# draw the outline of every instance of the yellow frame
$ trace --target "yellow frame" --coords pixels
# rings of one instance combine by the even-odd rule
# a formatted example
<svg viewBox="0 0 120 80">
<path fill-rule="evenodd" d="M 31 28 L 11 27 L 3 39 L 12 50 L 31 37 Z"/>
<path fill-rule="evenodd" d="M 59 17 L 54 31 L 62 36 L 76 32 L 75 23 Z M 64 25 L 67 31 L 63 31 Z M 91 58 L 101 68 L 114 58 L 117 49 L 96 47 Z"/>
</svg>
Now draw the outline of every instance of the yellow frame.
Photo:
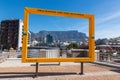
<svg viewBox="0 0 120 80">
<path fill-rule="evenodd" d="M 38 9 L 36 8 L 25 8 L 24 11 L 24 26 L 23 30 L 24 29 L 23 33 L 23 37 L 22 52 L 22 62 L 93 62 L 94 60 L 94 15 L 90 14 L 85 14 L 70 12 L 57 11 L 53 10 Z M 29 14 L 39 14 L 43 15 L 56 16 L 68 17 L 75 18 L 84 18 L 89 20 L 89 57 L 85 58 L 27 58 L 27 53 L 28 37 L 28 24 Z"/>
</svg>

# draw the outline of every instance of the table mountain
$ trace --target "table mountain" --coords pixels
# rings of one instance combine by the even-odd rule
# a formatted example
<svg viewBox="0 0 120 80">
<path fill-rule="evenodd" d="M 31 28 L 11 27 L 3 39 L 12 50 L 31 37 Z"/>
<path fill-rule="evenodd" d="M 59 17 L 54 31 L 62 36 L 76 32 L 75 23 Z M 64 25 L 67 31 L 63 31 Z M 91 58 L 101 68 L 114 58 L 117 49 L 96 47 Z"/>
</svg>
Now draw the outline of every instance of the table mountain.
<svg viewBox="0 0 120 80">
<path fill-rule="evenodd" d="M 32 40 L 36 38 L 39 40 L 39 39 L 44 37 L 45 38 L 49 33 L 53 38 L 53 39 L 57 41 L 57 40 L 64 41 L 81 41 L 79 40 L 83 41 L 87 39 L 88 38 L 85 33 L 79 32 L 76 30 L 72 30 L 70 31 L 40 31 L 37 33 L 31 32 L 31 36 Z"/>
</svg>

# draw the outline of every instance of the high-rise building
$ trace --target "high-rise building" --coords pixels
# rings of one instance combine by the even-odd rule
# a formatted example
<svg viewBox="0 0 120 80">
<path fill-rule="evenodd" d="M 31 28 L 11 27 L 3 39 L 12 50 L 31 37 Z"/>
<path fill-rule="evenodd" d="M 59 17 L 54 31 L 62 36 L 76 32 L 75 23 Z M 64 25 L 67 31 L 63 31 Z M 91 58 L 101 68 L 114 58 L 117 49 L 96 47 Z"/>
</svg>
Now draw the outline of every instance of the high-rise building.
<svg viewBox="0 0 120 80">
<path fill-rule="evenodd" d="M 16 19 L 12 20 L 5 20 L 1 21 L 1 25 L 0 38 L 0 45 L 1 49 L 8 49 L 9 51 L 10 48 L 19 49 L 22 47 L 22 37 L 23 25 L 23 21 L 19 19 Z"/>
<path fill-rule="evenodd" d="M 46 37 L 47 39 L 46 43 L 47 41 L 47 44 L 51 44 L 53 42 L 53 38 L 49 33 Z"/>
</svg>

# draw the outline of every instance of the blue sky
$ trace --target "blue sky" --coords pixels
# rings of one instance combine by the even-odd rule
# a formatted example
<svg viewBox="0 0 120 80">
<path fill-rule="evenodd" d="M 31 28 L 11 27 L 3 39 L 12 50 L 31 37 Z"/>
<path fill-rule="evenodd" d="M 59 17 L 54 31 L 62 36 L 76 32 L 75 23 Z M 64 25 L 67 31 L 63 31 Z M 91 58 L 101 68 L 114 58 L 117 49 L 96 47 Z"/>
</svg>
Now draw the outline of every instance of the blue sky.
<svg viewBox="0 0 120 80">
<path fill-rule="evenodd" d="M 120 26 L 120 0 L 0 0 L 0 21 L 7 19 L 22 19 L 23 21 L 24 12 L 24 8 L 27 7 L 40 8 L 54 10 L 60 10 L 64 11 L 77 12 L 90 14 L 94 14 L 95 16 L 95 35 L 96 39 L 99 38 L 109 38 L 116 37 L 120 36 L 120 30 L 119 32 Z M 40 30 L 46 30 L 57 31 L 62 30 L 60 31 L 67 30 L 78 30 L 78 31 L 87 33 L 88 29 L 87 31 L 88 24 L 87 20 L 83 19 L 77 19 L 58 17 L 45 16 L 37 15 L 30 15 L 29 25 L 29 29 L 35 32 L 37 32 Z"/>
</svg>

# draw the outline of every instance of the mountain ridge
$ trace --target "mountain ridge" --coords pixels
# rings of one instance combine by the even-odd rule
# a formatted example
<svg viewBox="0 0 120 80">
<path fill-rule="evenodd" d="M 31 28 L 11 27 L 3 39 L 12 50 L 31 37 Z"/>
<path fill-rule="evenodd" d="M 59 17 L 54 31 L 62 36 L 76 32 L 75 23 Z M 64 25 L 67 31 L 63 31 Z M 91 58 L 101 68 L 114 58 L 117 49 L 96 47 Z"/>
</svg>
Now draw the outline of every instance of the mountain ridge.
<svg viewBox="0 0 120 80">
<path fill-rule="evenodd" d="M 85 33 L 79 32 L 76 30 L 62 31 L 49 31 L 43 30 L 41 31 L 37 32 L 39 33 L 35 33 L 31 31 L 30 30 L 31 34 L 32 40 L 36 38 L 39 40 L 40 38 L 45 37 L 49 34 L 54 37 L 52 38 L 57 41 L 57 40 L 64 41 L 83 41 L 87 39 L 88 38 Z"/>
</svg>

